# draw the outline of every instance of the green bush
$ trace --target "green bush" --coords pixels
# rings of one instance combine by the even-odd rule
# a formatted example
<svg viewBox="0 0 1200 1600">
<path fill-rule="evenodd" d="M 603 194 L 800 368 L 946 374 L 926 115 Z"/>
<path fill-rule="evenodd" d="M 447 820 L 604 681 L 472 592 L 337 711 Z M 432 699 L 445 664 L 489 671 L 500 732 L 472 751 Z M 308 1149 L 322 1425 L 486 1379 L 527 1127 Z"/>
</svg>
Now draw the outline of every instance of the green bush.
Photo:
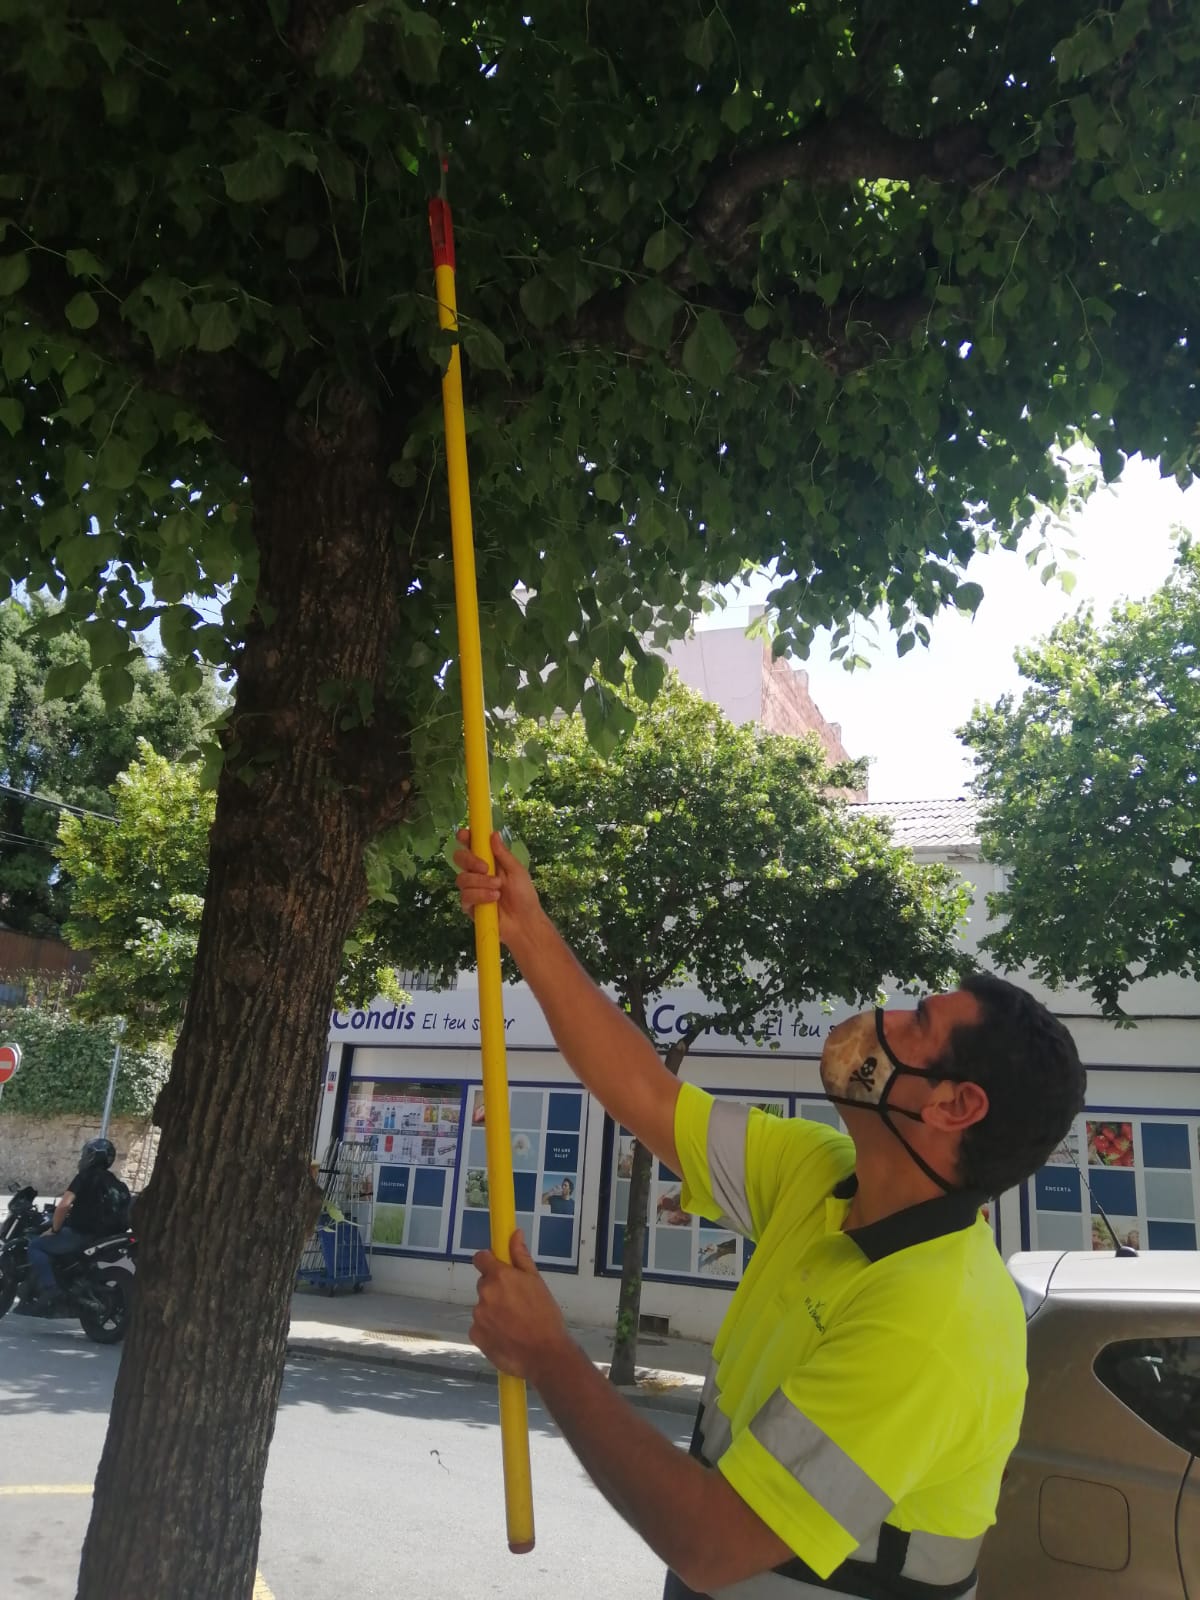
<svg viewBox="0 0 1200 1600">
<path fill-rule="evenodd" d="M 118 1034 L 116 1020 L 83 1023 L 65 1013 L 26 1007 L 0 1009 L 0 1043 L 18 1043 L 23 1053 L 21 1069 L 3 1088 L 0 1111 L 47 1117 L 62 1114 L 101 1115 Z M 123 1046 L 113 1109 L 114 1115 L 148 1116 L 169 1069 L 170 1054 L 163 1046 Z"/>
</svg>

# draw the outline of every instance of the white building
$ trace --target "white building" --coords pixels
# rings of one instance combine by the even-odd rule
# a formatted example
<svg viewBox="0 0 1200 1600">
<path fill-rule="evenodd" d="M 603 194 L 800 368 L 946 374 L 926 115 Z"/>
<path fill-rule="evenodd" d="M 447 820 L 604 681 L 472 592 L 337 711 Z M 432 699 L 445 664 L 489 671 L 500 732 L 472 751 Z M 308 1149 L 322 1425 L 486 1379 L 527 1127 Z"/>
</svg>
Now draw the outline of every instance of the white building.
<svg viewBox="0 0 1200 1600">
<path fill-rule="evenodd" d="M 373 1141 L 376 1160 L 374 1274 L 380 1287 L 466 1303 L 474 1300 L 475 1276 L 469 1257 L 489 1239 L 476 994 L 469 977 L 452 993 L 416 993 L 407 1008 L 378 1003 L 369 1010 L 332 1016 L 327 1074 L 316 1144 L 320 1151 L 336 1136 Z M 1200 984 L 1176 979 L 1140 984 L 1127 998 L 1138 1027 L 1118 1030 L 1082 994 L 1039 992 L 1070 1027 L 1089 1070 L 1088 1109 L 1073 1131 L 1072 1148 L 1083 1177 L 1065 1155 L 1001 1201 L 994 1217 L 1001 1249 L 1110 1246 L 1089 1200 L 1087 1184 L 1121 1236 L 1144 1249 L 1196 1249 L 1200 1209 Z M 572 1319 L 603 1326 L 613 1320 L 620 1266 L 630 1140 L 572 1079 L 529 992 L 520 984 L 505 990 L 513 1156 L 519 1218 L 541 1267 L 557 1274 L 556 1292 Z M 642 1314 L 664 1319 L 674 1333 L 713 1336 L 752 1247 L 678 1210 L 679 1183 L 662 1168 L 654 1174 Z M 821 1095 L 817 1064 L 826 1029 L 847 1013 L 815 1006 L 767 1017 L 761 1045 L 708 1035 L 693 1046 L 682 1075 L 715 1092 L 768 1105 L 784 1114 L 838 1120 Z M 951 861 L 976 891 L 965 941 L 974 948 L 986 921 L 985 895 L 997 887 L 997 870 L 980 859 L 974 805 L 963 800 L 869 805 L 892 816 L 896 837 L 924 860 Z M 662 996 L 652 1012 L 653 1027 L 665 1039 L 700 997 L 682 989 Z"/>
</svg>

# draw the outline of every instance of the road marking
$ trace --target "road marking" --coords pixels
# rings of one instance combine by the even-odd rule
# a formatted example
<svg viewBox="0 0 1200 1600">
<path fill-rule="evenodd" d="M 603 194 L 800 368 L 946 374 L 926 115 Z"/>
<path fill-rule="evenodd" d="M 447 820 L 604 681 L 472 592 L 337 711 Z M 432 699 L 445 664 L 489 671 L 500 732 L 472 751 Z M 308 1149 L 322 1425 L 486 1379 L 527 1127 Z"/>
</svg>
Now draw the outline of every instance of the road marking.
<svg viewBox="0 0 1200 1600">
<path fill-rule="evenodd" d="M 29 1484 L 25 1485 L 0 1485 L 0 1497 L 31 1496 L 75 1495 L 90 1497 L 93 1493 L 93 1484 Z M 275 1596 L 260 1572 L 256 1571 L 252 1600 L 275 1600 Z"/>
<path fill-rule="evenodd" d="M 42 1484 L 32 1484 L 28 1485 L 0 1485 L 0 1496 L 35 1495 L 92 1495 L 93 1488 L 92 1484 L 70 1484 L 64 1485 Z"/>
</svg>

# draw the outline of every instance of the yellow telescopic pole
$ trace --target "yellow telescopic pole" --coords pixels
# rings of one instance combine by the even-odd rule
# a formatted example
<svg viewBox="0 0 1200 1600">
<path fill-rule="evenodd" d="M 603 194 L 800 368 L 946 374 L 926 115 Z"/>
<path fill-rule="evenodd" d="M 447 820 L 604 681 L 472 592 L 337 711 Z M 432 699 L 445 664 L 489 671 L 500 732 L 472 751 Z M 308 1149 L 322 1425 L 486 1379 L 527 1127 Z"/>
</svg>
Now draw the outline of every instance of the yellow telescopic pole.
<svg viewBox="0 0 1200 1600">
<path fill-rule="evenodd" d="M 454 344 L 442 385 L 462 695 L 471 849 L 495 871 L 491 847 L 492 819 L 481 648 L 460 355 Z M 516 1227 L 498 916 L 495 904 L 477 907 L 474 921 L 478 977 L 492 1253 L 505 1262 L 510 1261 L 510 1239 Z M 499 1400 L 508 1544 L 512 1553 L 526 1553 L 534 1548 L 534 1536 L 526 1387 L 523 1380 L 499 1374 Z M 440 327 L 457 330 L 454 244 L 450 208 L 444 198 L 434 198 L 429 204 Z"/>
</svg>

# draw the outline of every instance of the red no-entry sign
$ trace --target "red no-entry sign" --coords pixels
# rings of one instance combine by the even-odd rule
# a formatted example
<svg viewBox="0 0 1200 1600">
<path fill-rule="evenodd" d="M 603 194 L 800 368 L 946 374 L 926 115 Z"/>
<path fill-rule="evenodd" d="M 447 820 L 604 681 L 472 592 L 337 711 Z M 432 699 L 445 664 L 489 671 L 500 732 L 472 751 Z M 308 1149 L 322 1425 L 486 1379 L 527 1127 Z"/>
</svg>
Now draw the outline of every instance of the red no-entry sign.
<svg viewBox="0 0 1200 1600">
<path fill-rule="evenodd" d="M 21 1050 L 19 1046 L 14 1044 L 0 1046 L 0 1087 L 12 1078 L 20 1067 L 21 1059 Z"/>
</svg>

